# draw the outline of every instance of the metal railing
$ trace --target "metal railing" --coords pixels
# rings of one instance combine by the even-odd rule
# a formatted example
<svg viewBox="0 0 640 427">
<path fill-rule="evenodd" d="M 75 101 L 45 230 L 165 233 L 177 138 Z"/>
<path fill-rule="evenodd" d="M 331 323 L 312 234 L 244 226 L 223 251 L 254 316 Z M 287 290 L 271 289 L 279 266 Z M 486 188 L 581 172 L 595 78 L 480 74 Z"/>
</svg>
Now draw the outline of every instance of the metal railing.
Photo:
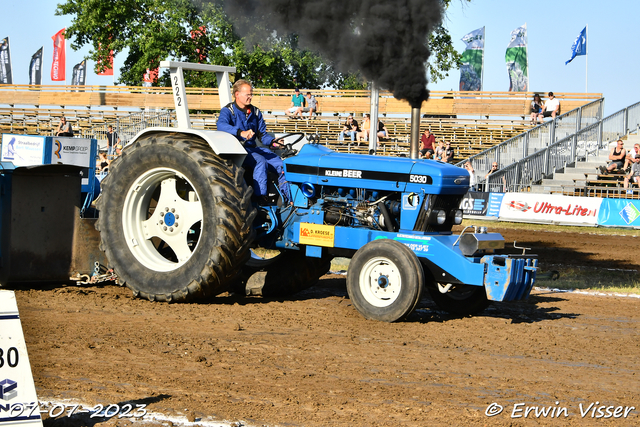
<svg viewBox="0 0 640 427">
<path fill-rule="evenodd" d="M 506 191 L 521 191 L 540 181 L 554 172 L 578 161 L 586 161 L 589 156 L 597 156 L 598 150 L 608 148 L 608 143 L 621 137 L 631 131 L 640 129 L 640 101 L 601 120 L 604 99 L 593 102 L 559 117 L 470 158 L 478 177 L 482 177 L 490 168 L 492 162 L 496 162 L 500 165 L 506 165 L 488 177 L 485 184 L 486 190 L 497 191 L 500 187 Z"/>
<path fill-rule="evenodd" d="M 171 127 L 176 118 L 174 112 L 164 111 L 160 112 L 142 111 L 143 112 L 131 113 L 130 115 L 116 119 L 113 124 L 114 129 L 121 141 L 123 145 L 134 137 L 139 132 L 148 127 Z M 87 138 L 94 138 L 98 140 L 99 146 L 106 146 L 108 124 L 97 126 L 82 131 L 81 136 Z"/>
</svg>

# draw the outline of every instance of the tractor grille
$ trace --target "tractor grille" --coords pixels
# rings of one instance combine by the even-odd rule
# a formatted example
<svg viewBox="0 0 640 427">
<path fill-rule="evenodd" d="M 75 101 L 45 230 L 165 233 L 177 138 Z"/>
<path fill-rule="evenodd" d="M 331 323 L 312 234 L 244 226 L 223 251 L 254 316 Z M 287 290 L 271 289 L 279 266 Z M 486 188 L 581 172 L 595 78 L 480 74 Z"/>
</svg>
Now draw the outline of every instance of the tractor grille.
<svg viewBox="0 0 640 427">
<path fill-rule="evenodd" d="M 422 204 L 419 215 L 414 228 L 414 231 L 430 232 L 436 232 L 451 231 L 454 224 L 453 212 L 459 208 L 463 195 L 427 195 Z M 447 218 L 444 224 L 440 225 L 436 223 L 430 224 L 428 220 L 430 215 L 433 210 L 444 210 L 447 214 Z"/>
</svg>

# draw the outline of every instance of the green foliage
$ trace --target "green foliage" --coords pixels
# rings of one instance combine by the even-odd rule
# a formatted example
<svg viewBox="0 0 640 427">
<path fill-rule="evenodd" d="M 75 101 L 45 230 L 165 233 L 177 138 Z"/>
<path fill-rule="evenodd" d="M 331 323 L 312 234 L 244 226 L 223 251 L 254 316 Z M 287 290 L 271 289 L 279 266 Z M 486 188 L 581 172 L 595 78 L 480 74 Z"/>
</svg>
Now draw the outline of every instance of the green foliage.
<svg viewBox="0 0 640 427">
<path fill-rule="evenodd" d="M 58 5 L 56 15 L 72 15 L 72 24 L 66 29 L 66 36 L 74 50 L 88 44 L 92 47 L 88 59 L 94 60 L 96 73 L 102 71 L 108 63 L 109 54 L 127 54 L 117 83 L 140 86 L 145 70 L 157 68 L 161 60 L 173 60 L 235 66 L 237 70 L 235 77 L 250 79 L 256 87 L 273 88 L 314 88 L 363 89 L 368 85 L 359 73 L 339 73 L 332 64 L 314 52 L 299 48 L 296 34 L 283 36 L 269 30 L 261 22 L 251 23 L 259 37 L 239 37 L 223 8 L 224 0 L 206 1 L 180 0 L 67 0 Z M 430 81 L 436 81 L 446 76 L 449 70 L 458 67 L 460 56 L 453 48 L 450 36 L 444 27 L 440 27 L 430 37 L 431 52 Z M 185 72 L 185 82 L 188 86 L 209 87 L 217 85 L 213 73 Z M 155 86 L 170 86 L 168 71 L 164 70 Z M 444 0 L 445 7 L 451 0 Z"/>
</svg>

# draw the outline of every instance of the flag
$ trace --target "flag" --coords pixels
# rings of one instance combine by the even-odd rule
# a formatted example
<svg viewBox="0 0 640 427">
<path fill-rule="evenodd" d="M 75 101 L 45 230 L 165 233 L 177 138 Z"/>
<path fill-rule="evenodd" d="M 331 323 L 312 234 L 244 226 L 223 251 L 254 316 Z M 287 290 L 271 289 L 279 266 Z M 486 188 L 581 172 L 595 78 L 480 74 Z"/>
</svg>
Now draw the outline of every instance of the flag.
<svg viewBox="0 0 640 427">
<path fill-rule="evenodd" d="M 461 59 L 462 65 L 460 69 L 460 78 L 459 91 L 482 91 L 483 56 L 485 33 L 485 26 L 467 34 L 461 40 L 466 43 L 466 48 L 462 55 Z"/>
<path fill-rule="evenodd" d="M 86 60 L 83 60 L 82 62 L 75 65 L 73 69 L 71 85 L 85 85 L 86 81 Z"/>
<path fill-rule="evenodd" d="M 42 64 L 43 46 L 32 56 L 29 67 L 29 85 L 42 85 L 42 74 L 41 67 L 42 69 Z"/>
<path fill-rule="evenodd" d="M 11 60 L 10 56 L 9 37 L 5 37 L 0 44 L 0 84 L 12 84 Z"/>
<path fill-rule="evenodd" d="M 159 72 L 159 68 L 154 69 L 152 70 L 148 68 L 147 67 L 146 72 L 143 76 L 143 86 L 147 87 L 151 87 L 153 83 L 157 81 L 158 76 Z"/>
<path fill-rule="evenodd" d="M 509 91 L 518 92 L 524 92 L 528 90 L 528 71 L 527 48 L 527 30 L 526 24 L 511 31 L 511 40 L 506 50 L 505 58 L 510 81 Z"/>
<path fill-rule="evenodd" d="M 113 50 L 111 50 L 109 56 L 109 65 L 104 71 L 97 73 L 97 75 L 102 76 L 113 76 Z"/>
<path fill-rule="evenodd" d="M 586 32 L 587 28 L 585 27 L 578 36 L 573 43 L 571 50 L 572 51 L 571 56 L 569 60 L 565 62 L 565 66 L 569 63 L 577 56 L 586 55 L 587 51 L 587 34 Z"/>
<path fill-rule="evenodd" d="M 51 72 L 51 81 L 66 81 L 65 68 L 66 61 L 65 46 L 65 39 L 64 34 L 65 28 L 62 29 L 52 37 L 53 41 L 53 60 Z"/>
</svg>

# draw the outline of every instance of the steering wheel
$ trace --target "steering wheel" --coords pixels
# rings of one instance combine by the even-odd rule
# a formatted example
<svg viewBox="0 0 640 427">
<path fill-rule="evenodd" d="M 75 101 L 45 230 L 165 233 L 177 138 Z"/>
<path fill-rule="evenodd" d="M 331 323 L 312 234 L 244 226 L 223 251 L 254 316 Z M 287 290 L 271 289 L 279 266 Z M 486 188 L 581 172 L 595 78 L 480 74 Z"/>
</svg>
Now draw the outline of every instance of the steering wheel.
<svg viewBox="0 0 640 427">
<path fill-rule="evenodd" d="M 293 148 L 294 143 L 295 144 L 304 138 L 305 134 L 300 132 L 295 132 L 293 133 L 288 133 L 272 141 L 271 146 L 278 146 L 284 150 L 280 155 L 283 159 L 294 155 L 299 151 Z M 293 142 L 282 143 L 281 141 L 292 136 L 298 136 Z"/>
</svg>

